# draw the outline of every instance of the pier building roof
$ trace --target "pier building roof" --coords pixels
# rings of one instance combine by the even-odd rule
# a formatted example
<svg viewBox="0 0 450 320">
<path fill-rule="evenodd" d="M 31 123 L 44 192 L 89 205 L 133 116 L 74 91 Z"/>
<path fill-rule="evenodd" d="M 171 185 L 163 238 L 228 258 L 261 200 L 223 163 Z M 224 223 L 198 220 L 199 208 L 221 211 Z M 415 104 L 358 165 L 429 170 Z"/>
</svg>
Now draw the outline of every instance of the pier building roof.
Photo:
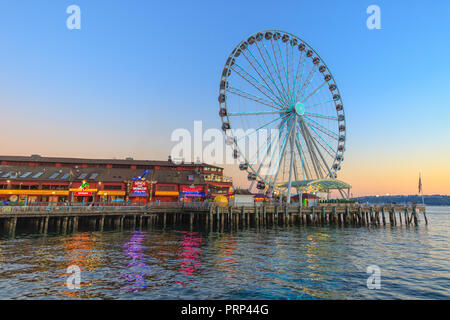
<svg viewBox="0 0 450 320">
<path fill-rule="evenodd" d="M 181 162 L 166 160 L 135 160 L 131 158 L 121 159 L 98 159 L 76 158 L 54 157 L 44 157 L 39 155 L 23 156 L 8 156 L 0 155 L 0 162 L 11 162 L 11 164 L 16 163 L 35 163 L 39 165 L 52 164 L 78 165 L 80 166 L 84 164 L 89 165 L 105 166 L 109 164 L 118 167 L 124 167 L 124 168 L 132 166 L 143 167 L 161 166 L 172 167 L 176 167 L 180 166 L 185 167 L 209 167 L 219 169 L 223 169 L 220 167 L 203 163 Z"/>
<path fill-rule="evenodd" d="M 349 184 L 340 180 L 334 179 L 318 179 L 314 180 L 307 180 L 293 181 L 291 184 L 293 188 L 303 188 L 314 187 L 321 190 L 345 189 L 349 189 L 352 187 Z M 286 183 L 281 186 L 286 187 L 289 185 Z"/>
</svg>

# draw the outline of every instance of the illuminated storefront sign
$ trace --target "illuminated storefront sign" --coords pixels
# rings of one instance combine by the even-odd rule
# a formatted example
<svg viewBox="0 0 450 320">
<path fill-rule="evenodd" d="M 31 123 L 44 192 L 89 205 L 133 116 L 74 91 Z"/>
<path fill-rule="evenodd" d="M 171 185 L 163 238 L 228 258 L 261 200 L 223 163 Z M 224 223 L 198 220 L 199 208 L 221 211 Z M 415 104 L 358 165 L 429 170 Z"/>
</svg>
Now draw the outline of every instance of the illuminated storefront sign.
<svg viewBox="0 0 450 320">
<path fill-rule="evenodd" d="M 134 181 L 132 187 L 132 192 L 131 196 L 147 196 L 147 190 L 148 190 L 146 181 Z"/>
<path fill-rule="evenodd" d="M 71 192 L 92 192 L 90 193 L 94 192 L 97 192 L 97 189 L 84 189 L 76 188 L 72 188 L 68 190 Z"/>
<path fill-rule="evenodd" d="M 76 191 L 78 192 L 74 192 L 74 196 L 92 196 L 92 192 L 88 191 Z"/>
<path fill-rule="evenodd" d="M 0 195 L 4 194 L 9 195 L 14 195 L 12 194 L 19 195 L 60 195 L 67 196 L 69 193 L 69 191 L 59 190 L 0 190 Z"/>
<path fill-rule="evenodd" d="M 178 196 L 179 194 L 179 192 L 177 191 L 156 191 L 155 194 L 157 196 Z"/>
<path fill-rule="evenodd" d="M 181 187 L 180 197 L 204 197 L 205 195 L 205 193 L 203 191 L 203 187 L 201 186 L 199 187 L 192 186 L 188 187 Z"/>
</svg>

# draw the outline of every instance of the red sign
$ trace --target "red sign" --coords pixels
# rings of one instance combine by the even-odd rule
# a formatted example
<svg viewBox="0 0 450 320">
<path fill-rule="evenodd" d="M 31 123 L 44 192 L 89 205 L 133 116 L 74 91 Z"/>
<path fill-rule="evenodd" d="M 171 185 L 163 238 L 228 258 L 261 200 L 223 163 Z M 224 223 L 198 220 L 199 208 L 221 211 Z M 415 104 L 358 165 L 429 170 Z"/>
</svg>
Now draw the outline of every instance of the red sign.
<svg viewBox="0 0 450 320">
<path fill-rule="evenodd" d="M 88 191 L 76 191 L 78 192 L 74 192 L 74 196 L 92 196 L 92 192 Z"/>
<path fill-rule="evenodd" d="M 147 193 L 147 182 L 145 181 L 134 181 L 133 184 L 132 189 L 132 193 L 135 195 L 146 195 Z"/>
<path fill-rule="evenodd" d="M 199 187 L 191 186 L 189 187 L 182 187 L 181 190 L 183 192 L 201 192 L 203 191 L 203 187 L 201 186 Z"/>
</svg>

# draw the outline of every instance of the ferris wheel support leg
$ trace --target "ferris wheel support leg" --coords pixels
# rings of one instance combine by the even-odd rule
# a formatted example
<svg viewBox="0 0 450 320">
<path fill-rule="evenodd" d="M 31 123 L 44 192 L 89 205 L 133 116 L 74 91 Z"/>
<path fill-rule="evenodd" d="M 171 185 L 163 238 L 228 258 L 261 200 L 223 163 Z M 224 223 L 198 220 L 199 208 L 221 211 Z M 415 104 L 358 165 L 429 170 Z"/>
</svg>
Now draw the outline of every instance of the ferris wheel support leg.
<svg viewBox="0 0 450 320">
<path fill-rule="evenodd" d="M 287 194 L 287 204 L 290 204 L 291 200 L 292 177 L 293 166 L 294 154 L 294 143 L 295 135 L 292 134 L 292 132 L 296 132 L 297 122 L 297 117 L 295 117 L 293 131 L 291 131 L 290 136 L 290 154 L 291 152 L 290 158 L 289 177 L 288 187 Z"/>
</svg>

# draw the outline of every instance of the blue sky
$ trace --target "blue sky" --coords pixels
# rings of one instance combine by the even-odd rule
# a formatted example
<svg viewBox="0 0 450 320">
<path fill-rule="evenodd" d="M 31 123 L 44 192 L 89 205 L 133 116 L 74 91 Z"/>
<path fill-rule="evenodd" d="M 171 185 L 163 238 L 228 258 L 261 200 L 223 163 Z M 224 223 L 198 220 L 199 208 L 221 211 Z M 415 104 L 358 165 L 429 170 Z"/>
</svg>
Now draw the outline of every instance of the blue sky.
<svg viewBox="0 0 450 320">
<path fill-rule="evenodd" d="M 393 183 L 399 193 L 414 192 L 419 169 L 423 172 L 425 193 L 427 178 L 435 193 L 449 193 L 450 107 L 447 96 L 450 91 L 450 21 L 450 1 L 270 1 L 111 1 L 87 0 L 17 1 L 5 0 L 0 3 L 0 103 L 3 131 L 8 137 L 0 142 L 0 154 L 28 155 L 34 153 L 52 156 L 125 157 L 165 159 L 171 149 L 170 134 L 176 128 L 192 129 L 194 120 L 203 120 L 205 128 L 219 126 L 217 95 L 220 75 L 227 56 L 236 44 L 258 30 L 277 28 L 297 35 L 309 43 L 321 56 L 333 72 L 344 101 L 348 131 L 347 149 L 342 176 L 352 183 L 357 193 L 385 192 L 390 186 L 381 183 L 392 176 L 392 172 L 403 171 Z M 67 30 L 66 25 L 66 7 L 76 3 L 81 9 L 81 30 Z M 369 30 L 366 26 L 366 7 L 376 3 L 381 9 L 381 30 Z"/>
</svg>

